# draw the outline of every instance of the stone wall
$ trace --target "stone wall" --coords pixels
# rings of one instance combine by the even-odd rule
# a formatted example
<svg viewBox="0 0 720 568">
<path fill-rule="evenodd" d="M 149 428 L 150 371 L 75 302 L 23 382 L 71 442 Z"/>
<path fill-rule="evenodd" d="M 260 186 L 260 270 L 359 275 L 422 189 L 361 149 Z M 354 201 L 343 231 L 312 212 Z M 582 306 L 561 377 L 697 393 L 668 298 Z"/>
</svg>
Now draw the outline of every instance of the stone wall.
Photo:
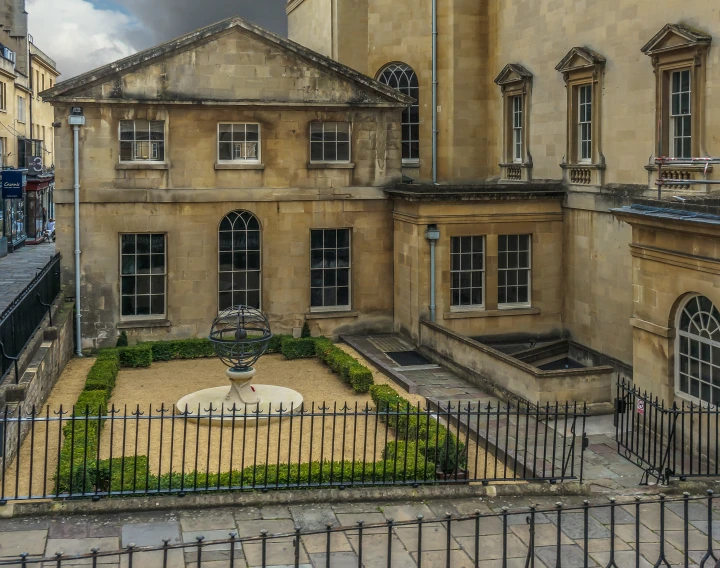
<svg viewBox="0 0 720 568">
<path fill-rule="evenodd" d="M 66 365 L 73 355 L 74 347 L 73 319 L 74 303 L 65 301 L 62 292 L 52 305 L 53 327 L 49 327 L 49 316 L 45 317 L 38 330 L 30 340 L 21 355 L 19 367 L 21 373 L 19 384 L 15 384 L 12 370 L 0 388 L 0 412 L 7 412 L 9 418 L 17 418 L 20 414 L 27 415 L 35 408 L 41 413 L 44 404 Z M 4 436 L 5 450 L 4 460 L 0 457 L 0 467 L 5 467 L 15 456 L 17 452 L 18 421 L 7 423 Z M 24 423 L 20 431 L 20 444 L 30 431 L 30 423 Z"/>
<path fill-rule="evenodd" d="M 507 393 L 504 398 L 516 397 L 532 403 L 583 402 L 590 404 L 608 403 L 614 394 L 613 367 L 603 366 L 591 368 L 550 371 L 543 371 L 481 343 L 466 337 L 440 325 L 422 321 L 420 325 L 420 349 L 428 349 L 454 365 L 465 370 L 465 376 L 477 383 L 479 387 Z"/>
<path fill-rule="evenodd" d="M 288 19 L 288 37 L 302 45 L 329 57 L 333 56 L 332 36 L 333 36 L 331 3 L 326 0 L 290 0 L 287 5 Z"/>
</svg>

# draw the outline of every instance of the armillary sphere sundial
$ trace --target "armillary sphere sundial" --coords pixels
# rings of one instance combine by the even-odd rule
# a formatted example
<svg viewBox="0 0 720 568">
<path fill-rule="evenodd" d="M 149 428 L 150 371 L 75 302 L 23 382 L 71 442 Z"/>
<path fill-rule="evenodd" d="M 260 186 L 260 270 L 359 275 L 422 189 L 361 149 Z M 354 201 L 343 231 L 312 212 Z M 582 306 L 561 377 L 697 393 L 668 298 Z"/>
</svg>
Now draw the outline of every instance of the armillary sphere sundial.
<svg viewBox="0 0 720 568">
<path fill-rule="evenodd" d="M 231 386 L 215 387 L 194 392 L 180 399 L 175 406 L 182 412 L 187 412 L 190 418 L 201 416 L 201 420 L 217 425 L 221 423 L 228 426 L 233 423 L 247 425 L 253 424 L 259 419 L 267 420 L 274 416 L 287 415 L 292 410 L 300 410 L 303 402 L 302 394 L 288 388 L 269 385 L 251 385 L 256 372 L 253 366 L 266 351 L 272 334 L 268 320 L 260 310 L 246 306 L 236 306 L 222 311 L 213 322 L 209 336 L 217 356 L 227 367 L 226 374 Z M 239 417 L 240 421 L 231 420 L 232 416 Z"/>
</svg>

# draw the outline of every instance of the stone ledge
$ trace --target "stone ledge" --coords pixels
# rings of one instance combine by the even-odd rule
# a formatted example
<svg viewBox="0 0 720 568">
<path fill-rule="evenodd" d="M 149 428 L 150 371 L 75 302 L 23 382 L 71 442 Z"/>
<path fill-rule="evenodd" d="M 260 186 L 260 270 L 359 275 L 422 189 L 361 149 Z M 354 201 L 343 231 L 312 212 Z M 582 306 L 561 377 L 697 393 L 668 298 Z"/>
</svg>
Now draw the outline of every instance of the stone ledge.
<svg viewBox="0 0 720 568">
<path fill-rule="evenodd" d="M 163 162 L 159 163 L 153 162 L 130 162 L 126 163 L 118 163 L 114 166 L 116 170 L 169 170 L 170 166 L 169 163 Z"/>
<path fill-rule="evenodd" d="M 265 164 L 249 163 L 240 163 L 236 164 L 226 163 L 216 163 L 214 167 L 216 171 L 217 170 L 259 170 L 261 171 L 265 169 Z"/>
<path fill-rule="evenodd" d="M 675 331 L 674 329 L 658 325 L 648 321 L 633 317 L 630 321 L 631 326 L 665 338 L 675 338 Z"/>
<path fill-rule="evenodd" d="M 472 311 L 455 311 L 447 312 L 443 314 L 444 319 L 457 319 L 480 318 L 495 317 L 512 316 L 535 315 L 539 315 L 542 311 L 538 308 L 529 307 L 527 308 L 520 308 Z"/>
<path fill-rule="evenodd" d="M 172 325 L 171 321 L 162 319 L 154 320 L 134 320 L 119 322 L 116 326 L 117 329 L 129 329 L 148 328 L 171 327 Z"/>
<path fill-rule="evenodd" d="M 311 170 L 316 169 L 355 169 L 355 163 L 348 163 L 340 162 L 336 163 L 332 162 L 312 163 L 313 162 L 307 164 L 307 169 Z"/>
<path fill-rule="evenodd" d="M 329 319 L 350 318 L 357 318 L 360 314 L 356 311 L 334 311 L 330 312 L 309 312 L 305 314 L 305 318 L 309 320 Z"/>
</svg>

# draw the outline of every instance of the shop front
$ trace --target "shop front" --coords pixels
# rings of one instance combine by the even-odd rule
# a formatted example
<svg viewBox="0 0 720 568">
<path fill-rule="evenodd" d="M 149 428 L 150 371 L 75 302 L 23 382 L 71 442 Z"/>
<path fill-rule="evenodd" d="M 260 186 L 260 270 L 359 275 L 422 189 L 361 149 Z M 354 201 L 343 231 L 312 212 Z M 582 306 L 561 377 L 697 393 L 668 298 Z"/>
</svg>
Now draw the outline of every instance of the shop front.
<svg viewBox="0 0 720 568">
<path fill-rule="evenodd" d="M 27 178 L 26 197 L 26 222 L 27 244 L 37 244 L 43 241 L 44 232 L 47 226 L 48 221 L 52 218 L 53 213 L 52 198 L 52 194 L 54 186 L 54 176 L 41 176 Z"/>
<path fill-rule="evenodd" d="M 6 241 L 8 251 L 12 252 L 24 244 L 27 238 L 26 223 L 26 207 L 27 203 L 26 183 L 26 170 L 2 170 L 2 209 L 0 217 L 0 233 Z"/>
</svg>

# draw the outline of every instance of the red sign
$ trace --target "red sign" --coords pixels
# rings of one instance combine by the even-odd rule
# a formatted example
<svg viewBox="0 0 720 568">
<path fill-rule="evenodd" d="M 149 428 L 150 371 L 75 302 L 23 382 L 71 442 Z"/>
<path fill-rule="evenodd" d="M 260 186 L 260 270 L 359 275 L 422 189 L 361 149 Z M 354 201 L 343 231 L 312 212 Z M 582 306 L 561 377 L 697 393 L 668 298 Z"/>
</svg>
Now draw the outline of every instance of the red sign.
<svg viewBox="0 0 720 568">
<path fill-rule="evenodd" d="M 637 402 L 637 413 L 641 415 L 644 415 L 645 411 L 645 403 L 643 399 L 638 399 Z"/>
</svg>

